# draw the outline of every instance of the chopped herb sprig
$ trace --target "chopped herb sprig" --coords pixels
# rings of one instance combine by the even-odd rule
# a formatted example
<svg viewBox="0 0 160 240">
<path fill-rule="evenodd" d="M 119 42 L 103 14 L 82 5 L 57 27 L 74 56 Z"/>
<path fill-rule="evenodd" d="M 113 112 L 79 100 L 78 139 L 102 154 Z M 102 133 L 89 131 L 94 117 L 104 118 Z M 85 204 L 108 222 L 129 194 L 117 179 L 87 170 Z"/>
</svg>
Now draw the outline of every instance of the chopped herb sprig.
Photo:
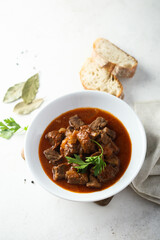
<svg viewBox="0 0 160 240">
<path fill-rule="evenodd" d="M 10 118 L 4 119 L 3 122 L 0 122 L 0 137 L 7 139 L 10 139 L 14 133 L 18 131 L 19 130 L 26 131 L 28 128 L 28 126 L 23 128 L 11 117 Z"/>
<path fill-rule="evenodd" d="M 93 140 L 91 140 L 95 143 L 100 147 L 101 151 L 100 155 L 96 156 L 85 157 L 87 158 L 83 161 L 80 157 L 79 155 L 75 154 L 74 153 L 74 157 L 75 158 L 66 156 L 66 160 L 67 159 L 69 163 L 72 163 L 77 164 L 73 167 L 75 168 L 79 171 L 84 173 L 85 172 L 86 172 L 89 165 L 93 165 L 94 175 L 96 176 L 101 173 L 104 169 L 106 165 L 106 164 L 103 159 L 103 149 L 102 147 L 97 141 Z"/>
</svg>

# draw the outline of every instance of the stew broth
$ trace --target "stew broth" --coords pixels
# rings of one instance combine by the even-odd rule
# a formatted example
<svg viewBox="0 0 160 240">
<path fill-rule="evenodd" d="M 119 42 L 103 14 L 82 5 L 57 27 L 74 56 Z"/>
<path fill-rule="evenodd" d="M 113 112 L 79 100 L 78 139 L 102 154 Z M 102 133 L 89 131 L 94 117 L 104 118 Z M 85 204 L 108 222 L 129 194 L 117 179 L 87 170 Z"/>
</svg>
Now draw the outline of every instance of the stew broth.
<svg viewBox="0 0 160 240">
<path fill-rule="evenodd" d="M 120 120 L 119 120 L 109 112 L 96 108 L 79 108 L 77 109 L 71 110 L 67 112 L 62 114 L 52 121 L 45 130 L 40 140 L 39 149 L 39 158 L 43 169 L 49 178 L 55 183 L 61 187 L 70 191 L 81 193 L 87 193 L 91 192 L 100 191 L 109 187 L 119 180 L 122 176 L 126 170 L 129 164 L 131 157 L 131 142 L 130 137 L 126 129 Z M 83 120 L 85 124 L 89 124 L 98 117 L 104 117 L 108 122 L 107 126 L 116 132 L 116 137 L 115 142 L 117 146 L 118 146 L 120 150 L 117 156 L 120 160 L 120 168 L 118 173 L 114 179 L 110 180 L 106 183 L 102 183 L 102 185 L 100 189 L 89 188 L 84 185 L 76 185 L 67 183 L 65 179 L 53 181 L 52 169 L 53 165 L 49 163 L 49 161 L 44 157 L 43 151 L 50 147 L 50 144 L 46 138 L 45 140 L 45 136 L 48 132 L 62 128 L 66 128 L 68 125 L 69 118 L 76 114 Z"/>
</svg>

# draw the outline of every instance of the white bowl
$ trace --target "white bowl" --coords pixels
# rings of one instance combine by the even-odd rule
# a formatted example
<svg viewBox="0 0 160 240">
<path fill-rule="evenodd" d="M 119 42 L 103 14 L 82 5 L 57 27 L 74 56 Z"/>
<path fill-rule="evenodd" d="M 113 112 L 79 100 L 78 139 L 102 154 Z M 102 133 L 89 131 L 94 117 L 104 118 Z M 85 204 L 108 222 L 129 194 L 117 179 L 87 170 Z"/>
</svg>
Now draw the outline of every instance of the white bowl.
<svg viewBox="0 0 160 240">
<path fill-rule="evenodd" d="M 33 120 L 29 127 L 26 135 L 25 144 L 25 148 L 24 148 L 26 160 L 31 171 L 34 176 L 39 184 L 48 191 L 53 194 L 59 197 L 70 200 L 85 202 L 91 202 L 101 200 L 112 196 L 116 194 L 128 186 L 138 173 L 143 163 L 145 157 L 146 151 L 146 137 L 144 129 L 140 121 L 134 111 L 124 101 L 109 94 L 103 92 L 95 91 L 82 91 L 69 94 L 52 101 L 39 112 Z M 42 168 L 38 155 L 38 151 L 40 139 L 44 131 L 51 121 L 61 114 L 72 109 L 79 108 L 81 107 L 93 107 L 102 109 L 107 111 L 111 113 L 119 119 L 123 123 L 127 130 L 130 136 L 132 144 L 132 149 L 131 160 L 127 169 L 123 175 L 115 184 L 108 188 L 104 190 L 90 193 L 75 193 L 64 189 L 55 184 L 53 181 L 51 181 Z"/>
</svg>

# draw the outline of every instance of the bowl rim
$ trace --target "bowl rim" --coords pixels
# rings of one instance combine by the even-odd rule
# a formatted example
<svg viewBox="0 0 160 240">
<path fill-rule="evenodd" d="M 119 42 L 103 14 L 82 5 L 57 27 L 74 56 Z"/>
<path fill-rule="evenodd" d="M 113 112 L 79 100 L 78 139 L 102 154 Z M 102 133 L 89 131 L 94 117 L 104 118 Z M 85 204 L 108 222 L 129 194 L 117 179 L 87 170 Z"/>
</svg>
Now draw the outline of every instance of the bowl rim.
<svg viewBox="0 0 160 240">
<path fill-rule="evenodd" d="M 31 126 L 36 120 L 39 116 L 42 111 L 46 108 L 53 104 L 53 102 L 59 101 L 60 100 L 66 97 L 73 97 L 78 94 L 78 95 L 85 94 L 91 94 L 103 95 L 107 95 L 112 98 L 116 101 L 121 103 L 122 105 L 127 106 L 134 115 L 141 129 L 141 134 L 142 132 L 144 142 L 143 143 L 144 146 L 143 151 L 143 156 L 138 168 L 133 177 L 129 179 L 129 182 L 125 182 L 118 190 L 115 194 L 108 194 L 107 198 L 108 198 L 115 195 L 127 187 L 135 178 L 139 172 L 143 164 L 145 158 L 147 146 L 147 140 L 145 131 L 142 123 L 137 115 L 131 107 L 126 102 L 121 99 L 114 96 L 108 93 L 103 92 L 99 91 L 83 90 L 81 91 L 77 91 L 65 94 L 48 102 L 46 105 L 41 108 L 33 118 L 29 126 L 25 137 L 24 152 L 26 159 L 27 165 L 31 173 L 34 177 L 40 186 L 46 190 L 53 195 L 61 198 L 66 200 L 84 202 L 88 202 L 99 201 L 105 199 L 105 197 L 94 197 L 94 201 L 93 199 L 87 199 L 87 195 L 92 193 L 79 193 L 71 192 L 76 195 L 81 194 L 79 196 L 84 194 L 84 199 L 78 199 L 78 197 L 74 199 L 72 199 L 68 196 L 60 195 L 56 193 L 51 191 L 36 175 L 31 165 L 31 161 L 28 160 L 27 155 L 27 141 Z M 106 190 L 106 189 L 100 191 L 96 191 L 96 193 L 102 192 Z M 112 186 L 116 184 L 120 179 L 117 179 L 119 180 L 112 185 Z M 55 184 L 60 188 L 63 189 L 55 183 L 53 182 Z M 127 127 L 123 124 L 127 130 L 128 131 Z M 125 172 L 126 172 L 129 166 L 129 164 L 127 168 Z M 65 191 L 69 191 L 70 192 L 69 190 L 64 189 Z M 46 128 L 42 131 L 44 132 Z M 47 175 L 48 179 L 50 178 Z M 67 109 L 66 112 L 68 111 Z M 44 172 L 43 168 L 42 169 Z"/>
</svg>

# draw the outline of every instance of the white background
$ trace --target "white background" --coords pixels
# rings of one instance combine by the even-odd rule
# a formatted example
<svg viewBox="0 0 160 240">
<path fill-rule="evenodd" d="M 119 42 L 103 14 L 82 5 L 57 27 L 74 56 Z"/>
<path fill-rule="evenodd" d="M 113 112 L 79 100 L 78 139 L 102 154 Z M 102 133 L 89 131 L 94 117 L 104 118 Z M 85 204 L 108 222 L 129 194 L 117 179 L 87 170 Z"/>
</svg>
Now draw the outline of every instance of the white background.
<svg viewBox="0 0 160 240">
<path fill-rule="evenodd" d="M 52 99 L 69 92 L 83 89 L 80 82 L 79 75 L 80 68 L 87 57 L 91 54 L 93 41 L 99 37 L 105 37 L 135 57 L 140 61 L 135 76 L 131 79 L 122 80 L 125 96 L 124 100 L 132 106 L 137 101 L 147 101 L 160 99 L 160 83 L 159 79 L 160 71 L 160 0 L 136 0 L 132 1 L 121 0 L 35 0 L 22 1 L 0 0 L 0 120 L 11 116 L 23 126 L 30 124 L 37 111 L 25 116 L 14 115 L 13 110 L 15 103 L 5 105 L 2 101 L 7 88 L 14 84 L 25 80 L 36 72 L 40 72 L 40 88 L 37 96 L 46 98 L 44 105 Z M 160 210 L 159 206 L 141 198 L 129 187 L 115 196 L 108 206 L 104 207 L 97 206 L 93 203 L 80 203 L 66 201 L 53 196 L 41 188 L 37 183 L 31 185 L 31 180 L 34 180 L 20 154 L 24 141 L 24 135 L 18 135 L 9 140 L 0 139 L 0 240 L 26 240 L 31 239 L 64 240 L 97 240 L 101 239 L 114 240 L 147 239 L 160 240 Z"/>
</svg>

